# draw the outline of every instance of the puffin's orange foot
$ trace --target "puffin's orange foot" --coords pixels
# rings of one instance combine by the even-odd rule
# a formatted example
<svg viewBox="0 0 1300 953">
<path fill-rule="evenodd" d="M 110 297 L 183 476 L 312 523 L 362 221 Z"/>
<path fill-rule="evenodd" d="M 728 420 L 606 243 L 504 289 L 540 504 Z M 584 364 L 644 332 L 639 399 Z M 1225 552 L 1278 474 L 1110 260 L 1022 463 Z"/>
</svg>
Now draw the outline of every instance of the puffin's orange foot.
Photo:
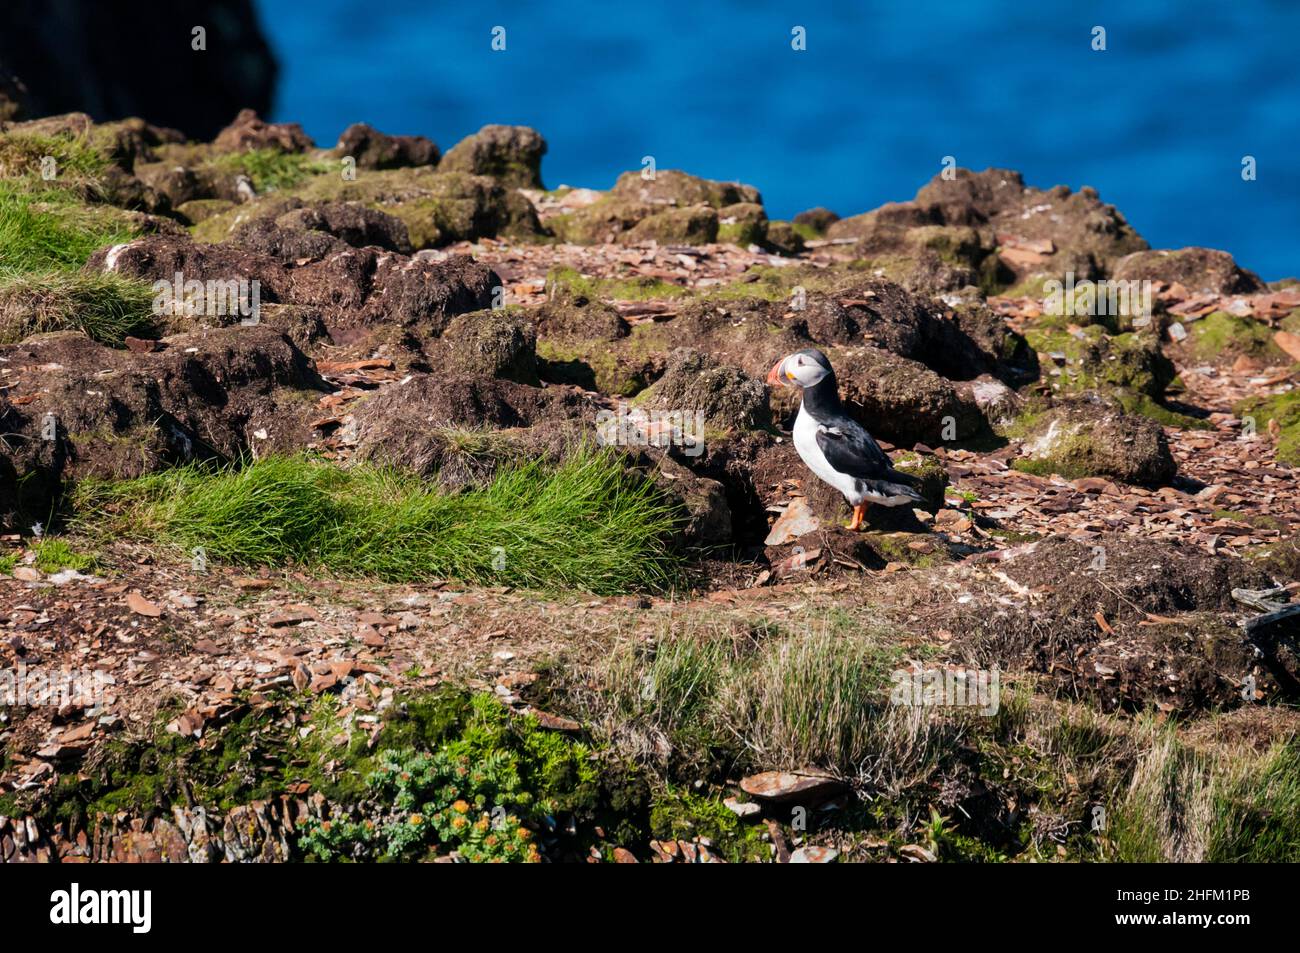
<svg viewBox="0 0 1300 953">
<path fill-rule="evenodd" d="M 851 531 L 856 531 L 861 528 L 865 514 L 866 504 L 860 504 L 854 507 L 852 521 L 848 524 L 846 528 Z"/>
</svg>

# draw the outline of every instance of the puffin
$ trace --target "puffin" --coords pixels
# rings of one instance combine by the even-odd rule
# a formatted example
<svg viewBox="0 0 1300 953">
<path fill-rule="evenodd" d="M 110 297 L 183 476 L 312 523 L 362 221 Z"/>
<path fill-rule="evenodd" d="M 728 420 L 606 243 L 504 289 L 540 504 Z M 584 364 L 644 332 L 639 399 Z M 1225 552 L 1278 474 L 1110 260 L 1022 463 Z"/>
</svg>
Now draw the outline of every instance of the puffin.
<svg viewBox="0 0 1300 953">
<path fill-rule="evenodd" d="M 857 531 L 862 525 L 867 505 L 873 503 L 891 507 L 924 501 L 915 488 L 916 479 L 893 468 L 890 459 L 867 431 L 847 414 L 840 399 L 835 374 L 827 357 L 819 349 L 811 348 L 790 354 L 776 363 L 767 376 L 769 386 L 792 386 L 802 391 L 802 400 L 793 428 L 793 443 L 801 459 L 816 476 L 841 492 L 853 509 L 853 517 L 847 528 Z"/>
</svg>

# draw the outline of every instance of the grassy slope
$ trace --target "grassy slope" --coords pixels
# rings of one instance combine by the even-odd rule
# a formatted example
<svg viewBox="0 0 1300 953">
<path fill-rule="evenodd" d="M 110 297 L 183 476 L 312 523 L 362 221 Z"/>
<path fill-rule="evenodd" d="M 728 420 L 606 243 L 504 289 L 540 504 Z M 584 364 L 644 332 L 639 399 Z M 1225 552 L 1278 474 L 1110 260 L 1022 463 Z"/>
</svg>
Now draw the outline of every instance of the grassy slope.
<svg viewBox="0 0 1300 953">
<path fill-rule="evenodd" d="M 0 343 L 12 343 L 36 332 L 77 329 L 102 342 L 120 346 L 126 333 L 147 333 L 151 324 L 150 307 L 152 296 L 147 285 L 110 275 L 86 275 L 78 270 L 96 249 L 135 238 L 140 233 L 136 215 L 98 202 L 100 178 L 108 162 L 87 140 L 64 137 L 9 135 L 0 139 Z M 42 176 L 42 161 L 53 159 L 53 178 Z"/>
</svg>

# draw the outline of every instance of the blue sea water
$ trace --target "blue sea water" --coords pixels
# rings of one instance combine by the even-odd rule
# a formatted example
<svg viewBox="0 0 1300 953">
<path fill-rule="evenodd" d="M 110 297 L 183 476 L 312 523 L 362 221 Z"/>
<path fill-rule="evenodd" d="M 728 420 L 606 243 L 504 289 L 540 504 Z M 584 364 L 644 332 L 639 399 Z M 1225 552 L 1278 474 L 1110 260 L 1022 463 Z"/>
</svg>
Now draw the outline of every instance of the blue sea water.
<svg viewBox="0 0 1300 953">
<path fill-rule="evenodd" d="M 909 197 L 952 155 L 960 166 L 1016 168 L 1031 185 L 1093 185 L 1155 248 L 1200 245 L 1225 249 L 1269 280 L 1300 273 L 1300 3 L 1173 0 L 1056 3 L 1008 0 L 768 3 L 739 0 L 582 3 L 574 0 L 443 2 L 437 0 L 258 0 L 260 15 L 282 65 L 275 118 L 300 122 L 318 142 L 331 144 L 346 124 L 363 120 L 386 132 L 427 134 L 446 149 L 487 122 L 537 127 L 550 143 L 542 171 L 546 183 L 604 188 L 652 154 L 658 166 L 757 185 L 774 219 L 822 204 L 846 216 Z M 806 51 L 790 48 L 795 26 L 806 28 Z M 1095 26 L 1106 28 L 1106 50 L 1092 50 Z M 496 26 L 505 27 L 505 51 L 490 48 Z M 1241 177 L 1244 156 L 1255 158 L 1256 180 Z"/>
</svg>

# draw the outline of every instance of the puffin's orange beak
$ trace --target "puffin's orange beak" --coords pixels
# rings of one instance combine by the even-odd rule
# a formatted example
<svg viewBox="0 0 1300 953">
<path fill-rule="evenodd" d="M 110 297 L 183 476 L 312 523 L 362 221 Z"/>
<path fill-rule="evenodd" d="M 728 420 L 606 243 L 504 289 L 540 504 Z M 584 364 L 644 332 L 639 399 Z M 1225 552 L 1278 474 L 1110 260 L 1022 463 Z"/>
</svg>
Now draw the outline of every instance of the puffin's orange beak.
<svg viewBox="0 0 1300 953">
<path fill-rule="evenodd" d="M 767 376 L 766 381 L 769 386 L 786 385 L 783 377 L 782 370 L 785 359 L 783 358 L 772 367 Z"/>
</svg>

